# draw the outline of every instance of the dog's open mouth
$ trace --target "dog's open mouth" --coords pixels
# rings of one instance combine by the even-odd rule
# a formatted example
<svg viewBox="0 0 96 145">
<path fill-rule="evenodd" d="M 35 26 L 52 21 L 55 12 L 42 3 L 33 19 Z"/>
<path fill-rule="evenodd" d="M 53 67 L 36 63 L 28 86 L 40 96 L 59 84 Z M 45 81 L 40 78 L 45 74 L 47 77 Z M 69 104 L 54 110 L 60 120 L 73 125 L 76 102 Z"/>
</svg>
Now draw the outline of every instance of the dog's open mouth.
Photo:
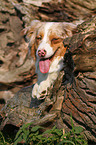
<svg viewBox="0 0 96 145">
<path fill-rule="evenodd" d="M 50 67 L 51 60 L 54 56 L 58 50 L 60 48 L 58 47 L 56 51 L 55 51 L 53 55 L 48 58 L 44 58 L 40 59 L 39 64 L 39 68 L 41 73 L 47 73 L 49 71 Z"/>
</svg>

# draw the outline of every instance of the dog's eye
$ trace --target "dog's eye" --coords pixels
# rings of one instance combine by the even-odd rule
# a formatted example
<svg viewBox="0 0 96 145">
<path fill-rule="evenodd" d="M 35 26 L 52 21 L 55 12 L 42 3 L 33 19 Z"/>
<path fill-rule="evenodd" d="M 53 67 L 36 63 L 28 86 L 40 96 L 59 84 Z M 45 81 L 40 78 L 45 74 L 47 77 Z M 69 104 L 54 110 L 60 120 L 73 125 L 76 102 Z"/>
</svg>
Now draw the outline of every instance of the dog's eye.
<svg viewBox="0 0 96 145">
<path fill-rule="evenodd" d="M 31 31 L 30 34 L 33 34 L 33 31 Z"/>
<path fill-rule="evenodd" d="M 54 38 L 50 41 L 54 44 L 58 43 L 62 40 L 59 38 Z"/>
<path fill-rule="evenodd" d="M 33 31 L 30 31 L 30 33 L 29 31 L 27 35 L 32 35 L 33 33 Z"/>
<path fill-rule="evenodd" d="M 37 40 L 41 40 L 42 38 L 41 34 L 40 36 L 39 34 L 36 38 Z"/>
<path fill-rule="evenodd" d="M 31 32 L 28 32 L 26 37 L 30 37 L 29 38 L 32 36 L 33 32 L 33 31 L 29 31 Z"/>
</svg>

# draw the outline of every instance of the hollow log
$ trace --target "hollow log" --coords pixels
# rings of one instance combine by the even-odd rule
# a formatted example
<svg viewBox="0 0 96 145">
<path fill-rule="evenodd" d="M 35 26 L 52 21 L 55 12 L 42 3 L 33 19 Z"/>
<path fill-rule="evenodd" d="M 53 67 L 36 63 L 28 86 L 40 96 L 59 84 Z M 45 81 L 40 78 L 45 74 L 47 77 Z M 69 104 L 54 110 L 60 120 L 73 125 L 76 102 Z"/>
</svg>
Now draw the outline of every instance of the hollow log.
<svg viewBox="0 0 96 145">
<path fill-rule="evenodd" d="M 33 65 L 31 58 L 28 56 L 27 58 L 28 49 L 28 45 L 25 41 L 20 32 L 24 28 L 28 25 L 29 25 L 32 20 L 37 19 L 43 21 L 57 21 L 61 22 L 62 21 L 66 21 L 68 22 L 81 19 L 85 21 L 86 20 L 93 17 L 96 13 L 96 1 L 94 0 L 87 1 L 85 0 L 54 0 L 24 0 L 1 0 L 0 3 L 0 108 L 2 108 L 2 105 L 7 102 L 7 100 L 14 96 L 15 93 L 22 88 L 26 86 L 31 85 L 36 82 L 36 78 L 34 64 Z"/>
<path fill-rule="evenodd" d="M 65 130 L 66 131 L 72 129 L 71 124 L 70 115 L 72 114 L 74 126 L 82 126 L 84 129 L 84 134 L 87 139 L 96 142 L 96 17 L 94 17 L 89 20 L 82 23 L 82 24 L 78 25 L 76 32 L 72 37 L 69 37 L 64 40 L 64 46 L 68 48 L 64 56 L 64 68 L 60 73 L 57 79 L 53 85 L 49 88 L 48 93 L 45 97 L 45 99 L 43 100 L 32 99 L 32 89 L 33 85 L 22 89 L 12 98 L 11 98 L 3 108 L 1 112 L 2 119 L 1 127 L 0 125 L 1 131 L 6 125 L 7 124 L 11 124 L 16 126 L 19 127 L 25 123 L 34 122 L 33 125 L 39 125 L 46 126 L 46 128 L 50 128 L 55 125 L 59 128 L 64 128 Z"/>
</svg>

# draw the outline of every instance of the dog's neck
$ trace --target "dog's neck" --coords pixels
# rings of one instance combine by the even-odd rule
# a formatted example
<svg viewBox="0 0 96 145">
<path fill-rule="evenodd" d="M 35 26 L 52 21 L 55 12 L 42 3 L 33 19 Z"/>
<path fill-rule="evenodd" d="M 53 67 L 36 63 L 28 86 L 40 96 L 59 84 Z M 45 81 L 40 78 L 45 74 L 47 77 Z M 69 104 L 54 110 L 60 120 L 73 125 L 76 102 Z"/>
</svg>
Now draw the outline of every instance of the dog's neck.
<svg viewBox="0 0 96 145">
<path fill-rule="evenodd" d="M 50 68 L 48 73 L 41 73 L 39 67 L 38 63 L 39 65 L 38 61 L 39 61 L 37 58 L 36 65 L 36 72 L 38 76 L 38 82 L 37 80 L 38 84 L 38 85 L 43 81 L 47 80 L 47 82 L 48 80 L 50 84 L 54 82 L 58 76 L 58 75 L 60 71 L 61 69 L 62 71 L 63 65 L 63 57 L 59 57 L 59 56 L 55 59 L 53 59 L 55 60 L 51 63 Z"/>
</svg>

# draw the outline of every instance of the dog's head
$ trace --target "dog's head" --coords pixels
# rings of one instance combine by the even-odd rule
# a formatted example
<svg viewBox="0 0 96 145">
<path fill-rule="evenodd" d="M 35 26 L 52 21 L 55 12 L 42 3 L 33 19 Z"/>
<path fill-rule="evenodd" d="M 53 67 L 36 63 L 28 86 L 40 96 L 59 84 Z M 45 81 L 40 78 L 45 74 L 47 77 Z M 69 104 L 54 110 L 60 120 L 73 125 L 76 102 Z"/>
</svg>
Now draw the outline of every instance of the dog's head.
<svg viewBox="0 0 96 145">
<path fill-rule="evenodd" d="M 28 35 L 26 37 L 29 41 L 29 47 L 31 51 L 31 56 L 36 60 L 39 62 L 39 68 L 42 74 L 43 73 L 47 73 L 49 71 L 50 67 L 51 64 L 54 59 L 58 56 L 58 58 L 63 57 L 66 51 L 66 47 L 65 49 L 63 45 L 63 40 L 67 37 L 68 37 L 72 36 L 72 32 L 76 27 L 77 26 L 71 23 L 63 22 L 42 22 L 35 20 L 34 20 L 29 27 L 25 28 L 24 30 L 24 34 Z"/>
</svg>

